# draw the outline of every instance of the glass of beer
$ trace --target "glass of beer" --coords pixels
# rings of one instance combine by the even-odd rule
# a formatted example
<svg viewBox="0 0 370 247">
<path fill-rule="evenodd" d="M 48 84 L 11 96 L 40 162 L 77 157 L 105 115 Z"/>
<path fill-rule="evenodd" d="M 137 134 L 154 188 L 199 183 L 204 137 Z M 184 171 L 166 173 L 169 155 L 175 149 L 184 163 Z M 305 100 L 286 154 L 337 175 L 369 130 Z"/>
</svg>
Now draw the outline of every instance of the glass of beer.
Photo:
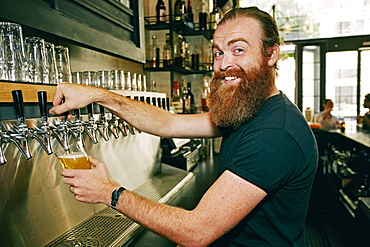
<svg viewBox="0 0 370 247">
<path fill-rule="evenodd" d="M 55 154 L 57 158 L 61 164 L 64 170 L 65 169 L 91 169 L 91 164 L 89 160 L 88 156 L 83 147 L 78 143 L 74 143 L 70 145 L 65 149 L 55 152 Z"/>
</svg>

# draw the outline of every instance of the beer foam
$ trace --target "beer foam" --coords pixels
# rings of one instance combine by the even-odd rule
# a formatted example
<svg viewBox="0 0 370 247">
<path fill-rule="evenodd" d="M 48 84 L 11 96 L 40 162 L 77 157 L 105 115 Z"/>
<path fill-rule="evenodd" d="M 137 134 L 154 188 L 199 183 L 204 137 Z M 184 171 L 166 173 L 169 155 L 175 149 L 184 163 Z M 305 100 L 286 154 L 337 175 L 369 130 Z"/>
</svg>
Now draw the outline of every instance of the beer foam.
<svg viewBox="0 0 370 247">
<path fill-rule="evenodd" d="M 63 155 L 59 155 L 58 158 L 63 159 L 75 159 L 83 157 L 86 157 L 85 153 L 81 152 L 75 152 L 77 153 Z"/>
</svg>

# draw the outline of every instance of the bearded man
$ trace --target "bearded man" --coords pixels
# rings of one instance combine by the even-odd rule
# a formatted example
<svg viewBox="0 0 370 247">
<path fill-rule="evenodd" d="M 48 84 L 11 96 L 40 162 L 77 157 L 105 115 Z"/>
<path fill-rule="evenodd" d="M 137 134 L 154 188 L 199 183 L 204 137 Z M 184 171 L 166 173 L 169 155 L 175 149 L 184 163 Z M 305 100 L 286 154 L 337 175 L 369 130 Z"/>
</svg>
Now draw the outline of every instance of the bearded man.
<svg viewBox="0 0 370 247">
<path fill-rule="evenodd" d="M 214 34 L 213 49 L 215 74 L 211 83 L 210 112 L 202 114 L 184 115 L 173 114 L 147 104 L 129 99 L 99 88 L 63 83 L 58 85 L 51 114 L 60 114 L 68 110 L 81 108 L 92 102 L 100 104 L 142 131 L 168 138 L 210 137 L 223 136 L 219 159 L 217 180 L 206 192 L 196 207 L 191 211 L 150 201 L 122 188 L 116 209 L 128 217 L 157 233 L 185 246 L 305 246 L 303 226 L 304 225 L 312 183 L 317 165 L 317 149 L 314 137 L 300 111 L 275 86 L 276 65 L 279 55 L 279 36 L 276 24 L 271 16 L 255 7 L 248 8 L 235 8 L 227 13 L 218 25 Z M 72 170 L 62 170 L 63 182 L 69 184 L 77 200 L 89 203 L 103 203 L 110 206 L 112 192 L 122 187 L 112 180 L 107 171 L 105 164 L 91 157 L 91 162 L 95 167 L 92 171 Z"/>
</svg>

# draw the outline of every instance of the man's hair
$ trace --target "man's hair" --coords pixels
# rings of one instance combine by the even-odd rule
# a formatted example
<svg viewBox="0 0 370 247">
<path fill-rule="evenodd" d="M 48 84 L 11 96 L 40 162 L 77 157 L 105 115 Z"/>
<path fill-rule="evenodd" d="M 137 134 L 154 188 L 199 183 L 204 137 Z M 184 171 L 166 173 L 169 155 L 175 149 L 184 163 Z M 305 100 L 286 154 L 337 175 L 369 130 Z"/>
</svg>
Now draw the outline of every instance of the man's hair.
<svg viewBox="0 0 370 247">
<path fill-rule="evenodd" d="M 269 56 L 268 48 L 274 46 L 275 43 L 280 45 L 280 40 L 279 33 L 276 22 L 269 14 L 261 10 L 256 7 L 252 7 L 242 8 L 237 7 L 232 9 L 226 13 L 222 19 L 218 24 L 219 25 L 236 19 L 240 17 L 250 17 L 256 19 L 259 23 L 261 27 L 263 36 L 261 37 L 262 41 L 263 49 L 265 55 Z"/>
<path fill-rule="evenodd" d="M 365 99 L 366 101 L 370 101 L 370 93 L 369 93 L 365 95 Z"/>
<path fill-rule="evenodd" d="M 323 102 L 324 105 L 328 103 L 328 102 L 333 100 L 330 99 L 324 99 Z"/>
</svg>

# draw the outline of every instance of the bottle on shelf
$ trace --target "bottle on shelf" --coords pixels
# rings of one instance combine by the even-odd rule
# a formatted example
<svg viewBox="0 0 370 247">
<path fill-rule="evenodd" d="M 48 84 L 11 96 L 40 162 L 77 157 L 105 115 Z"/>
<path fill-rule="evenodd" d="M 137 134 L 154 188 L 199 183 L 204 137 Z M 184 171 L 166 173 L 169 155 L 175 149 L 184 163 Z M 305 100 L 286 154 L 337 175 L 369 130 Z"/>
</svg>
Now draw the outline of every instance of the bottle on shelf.
<svg viewBox="0 0 370 247">
<path fill-rule="evenodd" d="M 188 114 L 188 113 L 190 110 L 190 98 L 188 96 L 187 86 L 186 81 L 184 78 L 182 81 L 182 112 L 184 114 Z"/>
<path fill-rule="evenodd" d="M 183 0 L 176 0 L 174 7 L 174 21 L 178 22 L 183 21 L 183 16 L 185 13 L 185 5 Z"/>
<path fill-rule="evenodd" d="M 161 23 L 165 23 L 166 21 L 166 6 L 163 0 L 158 0 L 156 6 L 156 20 L 157 24 Z"/>
<path fill-rule="evenodd" d="M 172 65 L 171 53 L 172 49 L 170 42 L 170 35 L 168 32 L 166 35 L 166 42 L 163 47 L 163 67 L 171 67 Z"/>
<path fill-rule="evenodd" d="M 189 44 L 190 43 L 186 42 L 184 44 L 184 49 L 185 55 L 184 60 L 185 58 L 184 64 L 185 62 L 185 68 L 187 69 L 191 69 L 191 53 L 189 48 Z"/>
<path fill-rule="evenodd" d="M 217 0 L 213 0 L 213 9 L 211 13 L 210 14 L 210 20 L 209 25 L 210 23 L 209 29 L 216 29 L 217 23 L 221 20 L 222 16 L 222 12 L 220 8 L 219 8 L 217 4 Z"/>
<path fill-rule="evenodd" d="M 187 88 L 188 96 L 190 99 L 190 109 L 189 113 L 191 114 L 195 114 L 196 112 L 195 103 L 195 99 L 193 94 L 191 90 L 191 82 L 188 82 L 187 84 Z"/>
<path fill-rule="evenodd" d="M 188 0 L 188 5 L 186 13 L 187 18 L 187 22 L 191 25 L 193 25 L 194 21 L 194 16 L 192 8 L 192 0 Z"/>
<path fill-rule="evenodd" d="M 175 67 L 180 67 L 184 68 L 185 66 L 185 43 L 184 39 L 182 35 L 178 35 L 178 37 L 175 43 L 174 52 L 175 57 L 175 61 L 174 63 Z"/>
<path fill-rule="evenodd" d="M 178 81 L 174 81 L 173 92 L 172 103 L 171 103 L 173 108 L 175 109 L 176 113 L 180 113 L 179 114 L 183 112 L 183 108 L 182 99 L 180 95 L 180 92 L 179 85 Z"/>
<path fill-rule="evenodd" d="M 208 112 L 208 106 L 207 99 L 210 92 L 210 77 L 207 75 L 206 74 L 203 78 L 203 82 L 202 97 L 202 111 L 204 112 Z"/>
<path fill-rule="evenodd" d="M 154 34 L 154 36 L 152 36 L 152 42 L 150 46 L 149 47 L 149 56 L 148 63 L 150 67 L 159 67 L 160 61 L 160 50 L 157 44 L 157 38 Z"/>
</svg>

